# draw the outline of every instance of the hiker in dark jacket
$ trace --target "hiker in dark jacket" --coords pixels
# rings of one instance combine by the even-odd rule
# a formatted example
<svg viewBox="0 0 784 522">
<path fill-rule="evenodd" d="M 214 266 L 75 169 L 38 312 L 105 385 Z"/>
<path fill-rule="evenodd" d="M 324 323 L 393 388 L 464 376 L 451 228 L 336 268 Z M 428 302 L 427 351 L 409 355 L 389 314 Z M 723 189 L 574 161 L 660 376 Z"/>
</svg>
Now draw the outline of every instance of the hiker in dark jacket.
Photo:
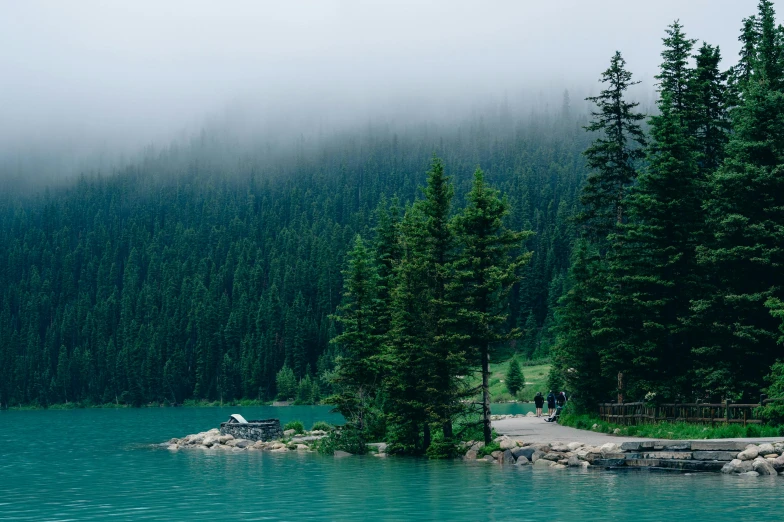
<svg viewBox="0 0 784 522">
<path fill-rule="evenodd" d="M 564 392 L 560 392 L 557 396 L 556 399 L 556 403 L 557 407 L 561 408 L 565 405 L 566 401 L 566 397 Z"/>
<path fill-rule="evenodd" d="M 542 414 L 542 410 L 544 402 L 544 398 L 541 392 L 537 392 L 537 393 L 534 399 L 535 404 L 536 408 L 536 416 L 541 418 Z"/>
<path fill-rule="evenodd" d="M 547 397 L 548 415 L 551 415 L 555 409 L 555 395 L 554 393 L 551 389 Z"/>
</svg>

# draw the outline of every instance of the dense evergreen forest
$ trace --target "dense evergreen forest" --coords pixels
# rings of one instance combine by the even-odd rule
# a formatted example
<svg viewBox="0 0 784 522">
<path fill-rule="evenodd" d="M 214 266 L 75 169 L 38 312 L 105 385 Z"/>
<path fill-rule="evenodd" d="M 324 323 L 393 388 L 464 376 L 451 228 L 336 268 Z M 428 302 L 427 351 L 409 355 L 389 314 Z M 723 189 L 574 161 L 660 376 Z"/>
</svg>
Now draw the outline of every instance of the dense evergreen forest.
<svg viewBox="0 0 784 522">
<path fill-rule="evenodd" d="M 624 93 L 634 82 L 619 52 L 601 78 L 605 89 L 593 100 L 598 106 L 588 127 L 596 139 L 585 153 L 591 172 L 580 197 L 582 206 L 578 221 L 585 227 L 575 251 L 567 292 L 556 313 L 558 338 L 553 354 L 553 383 L 574 391 L 574 404 L 590 412 L 602 400 L 644 400 L 650 402 L 740 400 L 756 402 L 769 384 L 771 394 L 780 389 L 784 378 L 781 364 L 774 364 L 784 356 L 780 331 L 784 293 L 784 76 L 784 27 L 776 24 L 772 1 L 760 0 L 757 14 L 743 20 L 740 37 L 742 48 L 738 64 L 723 71 L 719 48 L 690 39 L 677 21 L 666 29 L 658 82 L 659 101 L 656 113 L 648 118 L 649 133 L 640 128 L 645 117 Z"/>
<path fill-rule="evenodd" d="M 329 342 L 341 329 L 332 316 L 341 302 L 344 262 L 358 232 L 370 242 L 381 212 L 395 199 L 402 208 L 421 196 L 432 154 L 440 156 L 461 200 L 471 187 L 471 176 L 478 165 L 509 200 L 509 227 L 536 232 L 524 244 L 534 254 L 512 291 L 509 323 L 523 330 L 517 348 L 528 357 L 545 357 L 553 342 L 554 307 L 563 291 L 575 230 L 570 217 L 577 212 L 578 194 L 586 175 L 582 152 L 590 141 L 581 128 L 586 118 L 571 112 L 567 97 L 562 110 L 550 115 L 514 116 L 507 107 L 451 125 L 421 124 L 393 130 L 384 124 L 299 142 L 270 160 L 264 150 L 241 150 L 218 132 L 205 132 L 190 143 L 152 154 L 112 175 L 85 174 L 72 182 L 48 188 L 8 190 L 0 198 L 0 405 L 48 405 L 62 402 L 140 404 L 163 402 L 179 404 L 189 399 L 218 400 L 293 398 L 309 403 L 332 392 L 330 376 L 340 347 Z"/>
<path fill-rule="evenodd" d="M 576 241 L 565 294 L 557 301 L 554 328 L 558 336 L 552 353 L 551 387 L 572 391 L 571 409 L 595 411 L 598 402 L 634 400 L 652 402 L 758 399 L 763 388 L 776 394 L 784 380 L 781 343 L 784 273 L 784 28 L 776 25 L 772 2 L 760 0 L 758 14 L 743 21 L 741 60 L 728 71 L 722 71 L 720 50 L 704 42 L 699 48 L 677 20 L 666 28 L 657 89 L 659 94 L 656 113 L 646 117 L 627 92 L 636 83 L 620 51 L 615 53 L 601 78 L 602 92 L 588 99 L 596 106 L 585 128 L 593 140 L 583 153 L 590 172 L 579 193 L 579 210 L 572 216 Z M 356 438 L 384 436 L 393 451 L 443 457 L 453 454 L 456 427 L 472 417 L 473 398 L 480 390 L 484 443 L 492 442 L 489 416 L 488 359 L 496 345 L 518 336 L 508 321 L 511 288 L 521 280 L 518 272 L 530 259 L 518 246 L 529 233 L 510 222 L 508 203 L 478 169 L 464 206 L 453 213 L 453 188 L 440 160 L 433 160 L 423 198 L 408 208 L 397 226 L 379 225 L 371 251 L 358 236 L 345 272 L 344 301 L 336 317 L 344 331 L 332 340 L 342 348 L 335 372 L 336 393 L 327 398 L 345 417 Z M 781 407 L 768 406 L 763 413 L 772 423 L 781 421 Z M 482 373 L 482 385 L 474 387 L 463 377 L 474 372 Z"/>
</svg>

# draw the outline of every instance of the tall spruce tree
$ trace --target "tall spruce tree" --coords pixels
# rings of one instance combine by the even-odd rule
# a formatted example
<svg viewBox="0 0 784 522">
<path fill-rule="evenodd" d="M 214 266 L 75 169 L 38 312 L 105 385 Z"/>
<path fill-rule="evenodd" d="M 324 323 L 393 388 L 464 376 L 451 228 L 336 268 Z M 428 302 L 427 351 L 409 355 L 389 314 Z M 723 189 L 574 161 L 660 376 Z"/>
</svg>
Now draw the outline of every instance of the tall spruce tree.
<svg viewBox="0 0 784 522">
<path fill-rule="evenodd" d="M 690 315 L 690 301 L 697 297 L 700 277 L 696 261 L 696 247 L 703 242 L 704 226 L 701 207 L 704 181 L 698 165 L 694 141 L 689 133 L 695 112 L 694 96 L 689 87 L 694 72 L 687 67 L 693 41 L 688 39 L 677 21 L 667 29 L 659 79 L 659 114 L 650 118 L 653 139 L 648 154 L 648 167 L 639 177 L 626 202 L 629 208 L 629 222 L 621 225 L 614 236 L 609 268 L 608 290 L 610 297 L 598 321 L 598 332 L 606 341 L 602 351 L 602 372 L 608 380 L 623 372 L 625 392 L 628 397 L 640 399 L 649 392 L 666 401 L 681 398 L 687 389 L 687 378 L 691 361 L 690 333 L 684 326 Z"/>
<path fill-rule="evenodd" d="M 643 158 L 646 139 L 639 123 L 645 116 L 633 110 L 640 104 L 626 100 L 627 89 L 640 82 L 632 81 L 632 73 L 625 69 L 626 63 L 619 51 L 611 59 L 610 67 L 602 73 L 600 81 L 607 85 L 598 96 L 586 98 L 597 105 L 597 110 L 592 113 L 593 119 L 585 129 L 599 134 L 592 144 L 584 153 L 589 167 L 592 171 L 579 199 L 585 207 L 580 217 L 593 241 L 604 244 L 607 236 L 620 223 L 624 221 L 624 200 L 628 186 L 633 182 L 637 174 L 637 162 Z"/>
<path fill-rule="evenodd" d="M 709 178 L 709 193 L 704 206 L 712 236 L 707 244 L 700 249 L 700 259 L 711 278 L 713 289 L 709 295 L 694 302 L 697 318 L 705 326 L 706 332 L 695 352 L 697 358 L 696 383 L 706 395 L 714 397 L 754 397 L 764 384 L 762 378 L 780 352 L 776 322 L 763 306 L 769 298 L 781 299 L 784 286 L 784 234 L 780 226 L 784 219 L 784 95 L 781 89 L 781 33 L 775 26 L 771 1 L 761 0 L 750 46 L 754 53 L 746 59 L 751 65 L 750 79 L 742 86 L 740 105 L 732 111 L 733 132 L 727 145 L 725 163 Z"/>
<path fill-rule="evenodd" d="M 352 250 L 348 254 L 347 268 L 344 272 L 344 300 L 333 317 L 342 325 L 343 331 L 331 341 L 339 347 L 339 356 L 333 380 L 333 384 L 338 391 L 324 401 L 335 406 L 335 409 L 361 432 L 364 428 L 382 378 L 382 363 L 380 339 L 376 332 L 377 324 L 377 285 L 379 279 L 372 252 L 368 249 L 360 236 L 356 236 Z"/>
<path fill-rule="evenodd" d="M 458 293 L 460 297 L 458 313 L 467 338 L 467 342 L 481 366 L 482 384 L 482 415 L 485 444 L 491 443 L 489 380 L 489 364 L 492 345 L 518 334 L 508 328 L 508 294 L 514 284 L 520 280 L 520 269 L 530 258 L 530 253 L 520 254 L 523 242 L 532 233 L 511 231 L 503 223 L 509 211 L 506 200 L 501 199 L 498 191 L 487 184 L 481 169 L 476 169 L 472 189 L 467 196 L 467 205 L 455 219 L 455 228 L 463 249 L 460 257 L 455 263 L 459 280 Z"/>
<path fill-rule="evenodd" d="M 606 275 L 599 257 L 597 249 L 583 238 L 576 244 L 568 279 L 569 289 L 560 300 L 556 313 L 556 340 L 552 353 L 552 365 L 549 379 L 550 383 L 562 383 L 565 388 L 572 391 L 570 403 L 575 405 L 578 411 L 593 412 L 597 403 L 608 400 L 616 385 L 603 374 L 600 354 L 603 344 L 594 333 L 596 320 L 605 300 L 605 283 Z"/>
<path fill-rule="evenodd" d="M 721 54 L 719 48 L 703 43 L 695 56 L 695 68 L 688 87 L 692 94 L 693 110 L 691 117 L 690 133 L 694 139 L 699 165 L 704 174 L 715 171 L 722 163 L 731 125 L 728 111 L 730 100 L 727 84 L 727 73 L 720 71 Z"/>
</svg>

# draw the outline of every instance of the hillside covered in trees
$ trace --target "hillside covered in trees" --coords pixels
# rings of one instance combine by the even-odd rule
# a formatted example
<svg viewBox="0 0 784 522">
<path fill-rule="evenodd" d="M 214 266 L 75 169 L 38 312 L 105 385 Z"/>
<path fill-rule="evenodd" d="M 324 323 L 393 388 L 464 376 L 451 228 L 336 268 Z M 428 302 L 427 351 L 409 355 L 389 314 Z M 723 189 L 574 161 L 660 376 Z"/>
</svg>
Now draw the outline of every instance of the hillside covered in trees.
<svg viewBox="0 0 784 522">
<path fill-rule="evenodd" d="M 453 178 L 458 202 L 469 191 L 476 166 L 509 198 L 509 227 L 535 232 L 524 244 L 534 254 L 511 294 L 510 324 L 523 330 L 517 348 L 528 357 L 544 357 L 553 341 L 554 307 L 563 290 L 575 229 L 569 218 L 577 212 L 577 196 L 586 174 L 582 153 L 590 140 L 581 129 L 586 120 L 565 107 L 556 114 L 518 117 L 505 110 L 466 119 L 458 125 L 417 124 L 394 131 L 381 125 L 292 146 L 289 153 L 271 161 L 260 151 L 244 151 L 218 133 L 205 132 L 189 144 L 154 153 L 112 175 L 85 174 L 73 182 L 49 188 L 5 191 L 0 202 L 0 405 L 48 405 L 62 402 L 139 404 L 182 401 L 293 398 L 307 403 L 332 392 L 328 379 L 340 347 L 328 342 L 341 330 L 332 316 L 342 299 L 344 261 L 357 233 L 372 241 L 380 214 L 396 197 L 401 210 L 420 196 L 433 153 L 443 158 L 447 174 Z"/>
</svg>

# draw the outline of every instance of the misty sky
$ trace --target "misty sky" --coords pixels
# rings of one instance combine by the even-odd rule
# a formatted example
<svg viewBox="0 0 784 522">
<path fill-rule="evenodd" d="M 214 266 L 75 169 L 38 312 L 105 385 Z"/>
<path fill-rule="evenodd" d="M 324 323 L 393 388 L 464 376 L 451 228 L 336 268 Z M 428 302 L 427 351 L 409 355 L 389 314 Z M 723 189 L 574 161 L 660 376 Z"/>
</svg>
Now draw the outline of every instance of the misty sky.
<svg viewBox="0 0 784 522">
<path fill-rule="evenodd" d="M 284 110 L 337 107 L 344 113 L 365 114 L 369 109 L 410 97 L 426 101 L 508 93 L 512 97 L 524 89 L 562 92 L 563 88 L 598 89 L 595 82 L 616 49 L 622 50 L 634 75 L 650 83 L 658 65 L 664 27 L 678 17 L 691 37 L 722 46 L 726 66 L 736 60 L 741 19 L 755 12 L 757 0 L 649 0 L 371 1 L 329 0 L 307 1 L 61 1 L 0 1 L 0 147 L 15 147 L 27 141 L 41 143 L 54 136 L 71 140 L 125 140 L 132 145 L 166 139 L 187 128 L 199 128 L 206 116 L 219 114 L 231 105 L 247 103 Z"/>
</svg>

